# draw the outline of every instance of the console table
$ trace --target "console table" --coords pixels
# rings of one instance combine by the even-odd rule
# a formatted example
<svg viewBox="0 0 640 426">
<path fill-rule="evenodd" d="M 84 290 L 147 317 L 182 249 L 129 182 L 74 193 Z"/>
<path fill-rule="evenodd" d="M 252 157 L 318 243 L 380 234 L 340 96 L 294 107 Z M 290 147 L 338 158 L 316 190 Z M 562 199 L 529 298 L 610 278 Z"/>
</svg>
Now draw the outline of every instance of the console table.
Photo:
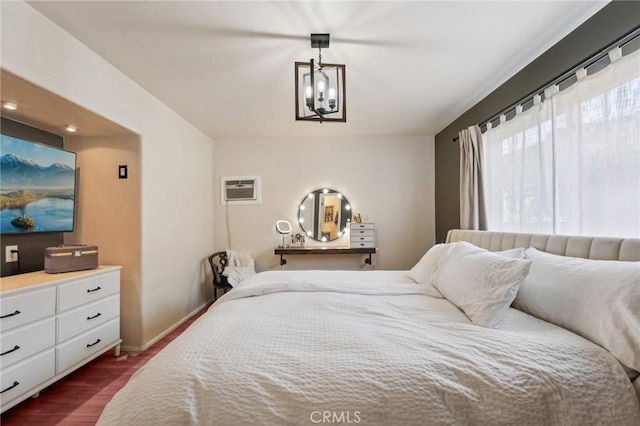
<svg viewBox="0 0 640 426">
<path fill-rule="evenodd" d="M 304 247 L 300 248 L 292 247 L 286 248 L 276 248 L 273 254 L 280 255 L 280 265 L 285 265 L 287 262 L 284 256 L 289 255 L 336 255 L 359 254 L 365 254 L 369 256 L 364 261 L 371 266 L 372 260 L 372 254 L 376 253 L 376 247 L 360 247 L 356 248 L 342 247 Z"/>
</svg>

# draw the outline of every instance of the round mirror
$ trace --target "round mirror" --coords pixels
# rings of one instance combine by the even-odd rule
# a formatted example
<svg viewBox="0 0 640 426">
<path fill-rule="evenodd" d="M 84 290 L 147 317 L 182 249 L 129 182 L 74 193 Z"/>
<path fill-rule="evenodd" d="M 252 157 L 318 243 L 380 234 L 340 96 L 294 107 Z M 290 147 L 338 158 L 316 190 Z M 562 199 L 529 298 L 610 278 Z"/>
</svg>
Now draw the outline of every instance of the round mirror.
<svg viewBox="0 0 640 426">
<path fill-rule="evenodd" d="M 351 220 L 351 207 L 349 203 L 342 193 L 332 189 L 325 188 L 316 190 L 308 194 L 302 201 L 299 206 L 299 211 L 298 220 L 300 225 L 304 232 L 308 237 L 321 242 L 326 242 L 335 240 L 341 237 L 346 230 L 347 225 Z"/>
</svg>

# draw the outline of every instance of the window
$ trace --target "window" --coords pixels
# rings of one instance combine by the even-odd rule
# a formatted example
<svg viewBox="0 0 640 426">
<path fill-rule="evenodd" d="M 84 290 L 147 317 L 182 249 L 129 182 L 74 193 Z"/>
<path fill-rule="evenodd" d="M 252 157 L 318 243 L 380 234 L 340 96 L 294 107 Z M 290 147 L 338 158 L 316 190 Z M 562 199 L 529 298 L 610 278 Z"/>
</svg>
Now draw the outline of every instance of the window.
<svg viewBox="0 0 640 426">
<path fill-rule="evenodd" d="M 482 136 L 485 162 L 485 196 L 488 230 L 599 236 L 640 237 L 640 51 L 635 51 L 594 74 L 581 78 L 574 84 L 562 91 L 552 88 L 545 91 L 545 102 L 540 102 L 538 97 L 531 108 L 524 112 L 520 109 L 514 118 L 508 121 L 503 118 L 498 126 L 490 129 Z"/>
</svg>

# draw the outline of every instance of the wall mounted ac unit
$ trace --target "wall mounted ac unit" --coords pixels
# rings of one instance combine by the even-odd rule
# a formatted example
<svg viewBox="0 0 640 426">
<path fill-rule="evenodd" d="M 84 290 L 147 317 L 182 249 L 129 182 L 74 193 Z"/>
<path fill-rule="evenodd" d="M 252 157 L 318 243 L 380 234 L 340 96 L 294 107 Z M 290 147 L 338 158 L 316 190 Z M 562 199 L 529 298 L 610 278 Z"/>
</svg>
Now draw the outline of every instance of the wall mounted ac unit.
<svg viewBox="0 0 640 426">
<path fill-rule="evenodd" d="M 260 176 L 229 176 L 221 178 L 221 204 L 261 204 L 261 189 Z"/>
</svg>

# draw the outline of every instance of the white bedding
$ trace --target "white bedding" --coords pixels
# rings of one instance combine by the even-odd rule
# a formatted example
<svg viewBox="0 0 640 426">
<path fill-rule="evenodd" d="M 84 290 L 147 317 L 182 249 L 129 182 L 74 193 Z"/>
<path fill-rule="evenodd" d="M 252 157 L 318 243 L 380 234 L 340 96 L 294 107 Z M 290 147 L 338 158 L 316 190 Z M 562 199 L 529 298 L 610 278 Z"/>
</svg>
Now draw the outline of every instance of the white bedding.
<svg viewBox="0 0 640 426">
<path fill-rule="evenodd" d="M 138 371 L 106 407 L 98 423 L 102 425 L 218 424 L 223 425 L 293 425 L 329 423 L 323 419 L 365 425 L 512 424 L 527 425 L 640 425 L 640 411 L 633 387 L 616 358 L 600 347 L 565 330 L 510 308 L 498 329 L 479 328 L 431 286 L 414 284 L 403 271 L 295 271 L 287 272 L 273 271 L 256 274 L 225 295 L 202 317 Z"/>
</svg>

